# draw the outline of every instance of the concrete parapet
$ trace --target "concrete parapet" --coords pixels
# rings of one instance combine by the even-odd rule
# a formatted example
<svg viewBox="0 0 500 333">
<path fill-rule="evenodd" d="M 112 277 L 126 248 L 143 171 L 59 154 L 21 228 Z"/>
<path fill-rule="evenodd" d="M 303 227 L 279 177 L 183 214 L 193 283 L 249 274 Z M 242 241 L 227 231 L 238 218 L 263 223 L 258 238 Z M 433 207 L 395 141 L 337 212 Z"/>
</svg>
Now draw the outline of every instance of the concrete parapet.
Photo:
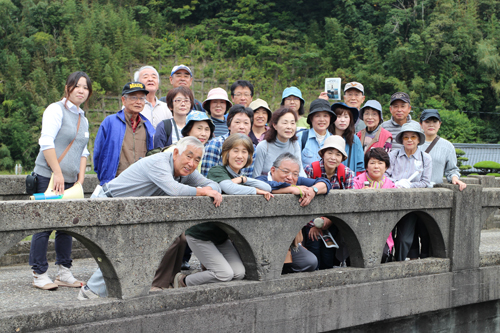
<svg viewBox="0 0 500 333">
<path fill-rule="evenodd" d="M 7 200 L 29 200 L 29 195 L 25 193 L 26 187 L 25 183 L 26 177 L 25 175 L 15 176 L 0 175 L 0 201 Z M 97 175 L 86 175 L 85 180 L 83 186 L 85 197 L 90 197 L 95 188 L 99 183 Z"/>
</svg>

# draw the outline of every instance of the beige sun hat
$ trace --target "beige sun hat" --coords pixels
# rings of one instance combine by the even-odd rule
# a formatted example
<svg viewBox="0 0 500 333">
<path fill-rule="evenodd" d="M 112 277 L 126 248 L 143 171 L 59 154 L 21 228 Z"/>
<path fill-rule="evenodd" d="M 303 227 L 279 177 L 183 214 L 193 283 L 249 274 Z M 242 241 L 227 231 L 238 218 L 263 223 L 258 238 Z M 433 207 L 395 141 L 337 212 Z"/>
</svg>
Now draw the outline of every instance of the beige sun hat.
<svg viewBox="0 0 500 333">
<path fill-rule="evenodd" d="M 268 116 L 268 122 L 271 118 L 272 114 L 271 108 L 270 110 L 268 103 L 264 100 L 259 98 L 251 102 L 249 106 L 254 112 L 258 109 L 260 108 L 264 108 L 267 112 Z"/>
<path fill-rule="evenodd" d="M 210 101 L 213 100 L 222 100 L 226 101 L 227 106 L 226 109 L 226 114 L 232 106 L 232 105 L 231 101 L 229 101 L 227 92 L 223 89 L 219 87 L 217 88 L 211 89 L 208 94 L 207 99 L 203 102 L 202 106 L 205 111 L 209 114 L 210 114 Z"/>
<path fill-rule="evenodd" d="M 336 149 L 344 156 L 343 161 L 345 161 L 348 157 L 348 156 L 345 150 L 345 139 L 338 135 L 331 135 L 324 141 L 324 145 L 323 146 L 318 152 L 318 153 L 322 158 L 324 153 L 327 149 L 332 148 Z"/>
</svg>

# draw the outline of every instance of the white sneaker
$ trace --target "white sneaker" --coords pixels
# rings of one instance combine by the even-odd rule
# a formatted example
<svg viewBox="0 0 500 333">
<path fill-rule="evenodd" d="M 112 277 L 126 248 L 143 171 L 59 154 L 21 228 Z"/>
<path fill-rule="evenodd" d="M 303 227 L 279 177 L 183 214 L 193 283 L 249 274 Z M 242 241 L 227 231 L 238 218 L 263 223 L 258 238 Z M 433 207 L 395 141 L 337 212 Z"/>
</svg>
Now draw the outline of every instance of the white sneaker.
<svg viewBox="0 0 500 333">
<path fill-rule="evenodd" d="M 52 281 L 48 276 L 47 272 L 46 272 L 42 274 L 37 274 L 34 270 L 33 273 L 33 278 L 34 276 L 33 286 L 34 286 L 43 290 L 54 290 L 58 288 L 58 285 L 52 282 Z"/>
<path fill-rule="evenodd" d="M 99 298 L 99 295 L 95 294 L 87 285 L 81 287 L 79 293 L 77 297 L 80 300 L 87 300 L 92 299 Z"/>
<path fill-rule="evenodd" d="M 57 265 L 58 267 L 58 271 L 56 279 L 54 282 L 59 286 L 78 288 L 86 284 L 85 282 L 76 280 L 70 270 L 70 269 L 65 267 L 61 265 Z"/>
</svg>

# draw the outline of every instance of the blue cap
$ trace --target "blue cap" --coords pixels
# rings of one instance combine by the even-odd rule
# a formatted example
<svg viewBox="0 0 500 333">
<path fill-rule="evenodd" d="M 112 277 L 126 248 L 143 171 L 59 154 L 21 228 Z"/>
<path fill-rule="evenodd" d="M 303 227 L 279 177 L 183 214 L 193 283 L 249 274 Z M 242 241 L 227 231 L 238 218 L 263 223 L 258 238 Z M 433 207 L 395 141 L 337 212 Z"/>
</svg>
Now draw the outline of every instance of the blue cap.
<svg viewBox="0 0 500 333">
<path fill-rule="evenodd" d="M 186 66 L 186 65 L 180 64 L 182 65 L 174 66 L 171 72 L 171 76 L 177 72 L 179 70 L 183 69 L 187 71 L 191 76 L 191 77 L 193 76 L 192 72 L 189 67 Z"/>
<path fill-rule="evenodd" d="M 212 138 L 215 128 L 215 126 L 212 121 L 205 112 L 192 110 L 187 116 L 186 119 L 186 124 L 182 130 L 181 129 L 181 134 L 185 137 L 189 135 L 188 130 L 188 129 L 191 130 L 192 126 L 188 126 L 190 122 L 204 121 L 208 121 L 207 122 L 210 128 L 211 132 L 210 138 Z"/>
<path fill-rule="evenodd" d="M 350 110 L 353 116 L 353 123 L 355 124 L 359 117 L 359 113 L 358 109 L 354 107 L 350 107 L 346 104 L 342 102 L 339 102 L 332 104 L 331 109 L 333 111 L 335 111 L 336 108 L 341 107 Z"/>
<path fill-rule="evenodd" d="M 375 110 L 379 112 L 380 119 L 383 119 L 382 107 L 380 103 L 378 101 L 374 100 L 368 100 L 361 109 L 360 112 L 360 118 L 363 119 L 364 113 L 365 108 L 370 108 Z"/>
<path fill-rule="evenodd" d="M 296 87 L 295 87 L 291 86 L 293 87 L 288 87 L 283 91 L 282 96 L 282 103 L 283 105 L 283 100 L 287 97 L 291 96 L 295 96 L 299 98 L 303 103 L 305 103 L 304 99 L 303 99 L 301 91 Z"/>
</svg>

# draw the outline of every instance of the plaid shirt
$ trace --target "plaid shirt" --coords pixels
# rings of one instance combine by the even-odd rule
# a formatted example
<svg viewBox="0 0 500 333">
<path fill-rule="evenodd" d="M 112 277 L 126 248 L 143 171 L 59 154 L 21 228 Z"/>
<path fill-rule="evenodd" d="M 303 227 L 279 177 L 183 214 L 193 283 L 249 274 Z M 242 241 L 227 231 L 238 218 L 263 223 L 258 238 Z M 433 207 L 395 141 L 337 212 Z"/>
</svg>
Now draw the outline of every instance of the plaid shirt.
<svg viewBox="0 0 500 333">
<path fill-rule="evenodd" d="M 209 141 L 205 147 L 202 161 L 201 170 L 201 174 L 206 177 L 209 171 L 213 166 L 222 165 L 222 155 L 221 157 L 222 150 L 222 146 L 225 140 L 229 137 L 229 133 L 227 133 Z M 242 169 L 240 173 L 245 176 L 252 177 L 254 165 L 255 155 L 255 149 L 254 151 L 252 163 L 249 167 Z"/>
<path fill-rule="evenodd" d="M 319 160 L 321 171 L 322 172 L 321 177 L 328 179 L 332 185 L 332 189 L 340 189 L 340 185 L 337 176 L 337 172 L 338 168 L 336 168 L 334 175 L 329 180 L 326 173 L 323 160 Z M 347 167 L 345 167 L 345 178 L 343 184 L 343 189 L 354 189 L 354 178 L 355 176 L 353 171 Z M 309 178 L 314 178 L 314 173 L 313 169 L 311 165 L 307 165 L 304 170 L 308 177 Z"/>
</svg>

